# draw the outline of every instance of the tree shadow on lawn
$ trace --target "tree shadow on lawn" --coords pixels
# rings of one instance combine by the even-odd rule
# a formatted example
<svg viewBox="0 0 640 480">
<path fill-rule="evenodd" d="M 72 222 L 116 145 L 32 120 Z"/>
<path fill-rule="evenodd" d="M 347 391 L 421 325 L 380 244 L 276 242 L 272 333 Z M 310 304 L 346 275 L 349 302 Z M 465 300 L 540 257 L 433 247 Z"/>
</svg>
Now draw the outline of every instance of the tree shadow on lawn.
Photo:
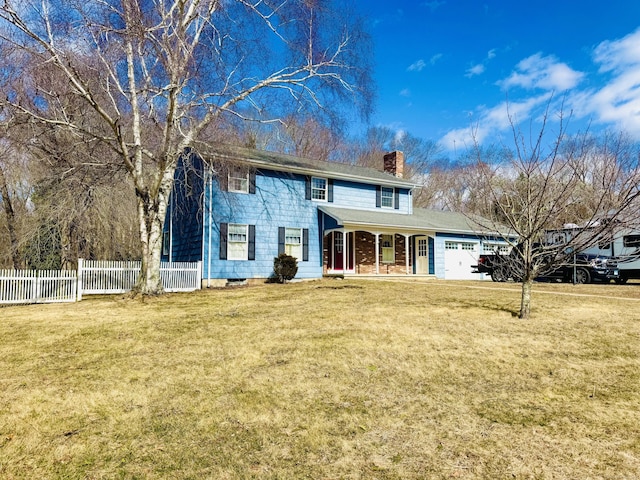
<svg viewBox="0 0 640 480">
<path fill-rule="evenodd" d="M 484 300 L 476 302 L 469 300 L 458 300 L 455 306 L 464 309 L 480 309 L 487 310 L 495 312 L 502 312 L 510 314 L 511 316 L 515 318 L 519 317 L 520 309 L 519 302 L 516 307 L 513 307 L 495 302 Z"/>
</svg>

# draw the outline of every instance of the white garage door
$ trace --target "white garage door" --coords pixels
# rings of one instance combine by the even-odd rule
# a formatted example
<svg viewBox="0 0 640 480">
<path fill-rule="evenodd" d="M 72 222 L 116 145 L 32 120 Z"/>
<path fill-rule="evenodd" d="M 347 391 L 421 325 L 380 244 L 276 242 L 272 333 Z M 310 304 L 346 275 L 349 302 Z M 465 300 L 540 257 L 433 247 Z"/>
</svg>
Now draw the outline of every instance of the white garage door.
<svg viewBox="0 0 640 480">
<path fill-rule="evenodd" d="M 445 241 L 445 279 L 463 280 L 466 279 L 471 280 L 478 279 L 478 276 L 472 273 L 472 265 L 477 265 L 479 246 L 479 242 Z"/>
</svg>

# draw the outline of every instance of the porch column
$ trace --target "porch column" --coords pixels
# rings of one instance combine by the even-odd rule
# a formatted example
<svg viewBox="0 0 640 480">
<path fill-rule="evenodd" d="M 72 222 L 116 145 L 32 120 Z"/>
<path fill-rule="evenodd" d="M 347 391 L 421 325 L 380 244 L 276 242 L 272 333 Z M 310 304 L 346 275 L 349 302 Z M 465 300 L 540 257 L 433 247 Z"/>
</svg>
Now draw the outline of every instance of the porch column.
<svg viewBox="0 0 640 480">
<path fill-rule="evenodd" d="M 379 275 L 379 239 L 380 235 L 379 233 L 375 233 L 375 271 L 376 275 Z"/>
<path fill-rule="evenodd" d="M 343 259 L 342 263 L 343 267 L 343 276 L 347 269 L 348 266 L 347 261 L 347 232 L 343 230 L 341 233 L 342 233 L 342 240 L 343 248 L 342 255 Z"/>
<path fill-rule="evenodd" d="M 409 275 L 410 274 L 409 267 L 409 241 L 410 237 L 408 234 L 404 234 L 405 242 L 405 252 L 406 270 L 406 274 Z"/>
</svg>

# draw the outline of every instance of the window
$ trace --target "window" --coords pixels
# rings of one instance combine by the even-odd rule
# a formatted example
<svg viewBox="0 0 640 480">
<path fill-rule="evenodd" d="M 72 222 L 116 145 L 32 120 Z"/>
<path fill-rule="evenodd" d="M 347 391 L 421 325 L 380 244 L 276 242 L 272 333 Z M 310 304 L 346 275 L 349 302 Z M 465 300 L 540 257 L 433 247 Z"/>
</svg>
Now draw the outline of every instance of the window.
<svg viewBox="0 0 640 480">
<path fill-rule="evenodd" d="M 239 167 L 230 167 L 228 175 L 228 189 L 230 192 L 245 193 L 249 193 L 249 173 L 247 169 Z"/>
<path fill-rule="evenodd" d="M 227 260 L 247 260 L 248 256 L 248 225 L 232 224 L 228 224 L 228 231 Z"/>
<path fill-rule="evenodd" d="M 623 237 L 623 246 L 626 247 L 636 248 L 640 247 L 640 235 L 628 235 Z"/>
<path fill-rule="evenodd" d="M 394 240 L 394 235 L 381 235 L 382 259 L 382 263 L 395 263 Z"/>
<path fill-rule="evenodd" d="M 509 255 L 511 247 L 505 244 L 491 243 L 482 243 L 482 252 L 485 254 L 494 254 L 496 253 L 502 255 Z"/>
<path fill-rule="evenodd" d="M 311 199 L 319 201 L 327 201 L 327 179 L 324 178 L 312 177 L 311 182 Z"/>
<path fill-rule="evenodd" d="M 448 250 L 457 250 L 458 248 L 458 243 L 456 242 L 445 241 L 445 249 Z"/>
<path fill-rule="evenodd" d="M 461 244 L 462 251 L 463 250 L 470 251 L 474 251 L 475 249 L 475 244 L 473 243 L 465 243 L 467 242 Z"/>
<path fill-rule="evenodd" d="M 334 234 L 334 241 L 335 251 L 336 253 L 341 255 L 343 251 L 343 238 L 342 234 Z"/>
<path fill-rule="evenodd" d="M 285 228 L 285 253 L 289 255 L 298 259 L 302 259 L 302 230 L 298 228 Z"/>
<path fill-rule="evenodd" d="M 418 256 L 421 257 L 426 257 L 428 253 L 426 252 L 428 252 L 427 248 L 428 248 L 427 240 L 425 239 L 419 239 L 418 242 Z"/>
<path fill-rule="evenodd" d="M 164 256 L 168 256 L 169 254 L 170 240 L 170 236 L 169 232 L 165 231 L 164 233 L 163 231 L 162 251 L 162 255 Z"/>
<path fill-rule="evenodd" d="M 381 207 L 386 208 L 394 208 L 394 188 L 382 187 L 381 190 Z"/>
<path fill-rule="evenodd" d="M 309 229 L 304 228 L 278 227 L 278 254 L 286 253 L 288 255 L 295 257 L 299 261 L 309 261 Z"/>
<path fill-rule="evenodd" d="M 219 258 L 222 260 L 255 260 L 255 243 L 256 229 L 255 225 L 236 224 L 220 223 L 220 245 Z"/>
</svg>

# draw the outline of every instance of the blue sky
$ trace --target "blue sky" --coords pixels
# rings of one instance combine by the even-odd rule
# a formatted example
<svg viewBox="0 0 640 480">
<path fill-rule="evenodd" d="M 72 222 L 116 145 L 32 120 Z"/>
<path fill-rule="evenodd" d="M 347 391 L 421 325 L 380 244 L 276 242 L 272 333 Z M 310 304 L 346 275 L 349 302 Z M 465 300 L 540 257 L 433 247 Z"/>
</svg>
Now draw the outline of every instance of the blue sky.
<svg viewBox="0 0 640 480">
<path fill-rule="evenodd" d="M 407 1 L 361 0 L 360 7 L 367 16 L 375 42 L 377 107 L 372 123 L 391 127 L 399 132 L 405 131 L 422 138 L 437 141 L 450 153 L 458 152 L 471 144 L 470 127 L 476 131 L 476 137 L 484 143 L 509 141 L 511 133 L 505 107 L 528 131 L 530 121 L 538 122 L 551 96 L 551 109 L 555 115 L 559 110 L 559 102 L 564 99 L 564 114 L 571 114 L 570 130 L 583 130 L 588 126 L 593 131 L 608 128 L 625 131 L 640 141 L 640 4 L 638 0 L 597 2 L 590 0 L 487 1 L 425 0 Z"/>
</svg>

